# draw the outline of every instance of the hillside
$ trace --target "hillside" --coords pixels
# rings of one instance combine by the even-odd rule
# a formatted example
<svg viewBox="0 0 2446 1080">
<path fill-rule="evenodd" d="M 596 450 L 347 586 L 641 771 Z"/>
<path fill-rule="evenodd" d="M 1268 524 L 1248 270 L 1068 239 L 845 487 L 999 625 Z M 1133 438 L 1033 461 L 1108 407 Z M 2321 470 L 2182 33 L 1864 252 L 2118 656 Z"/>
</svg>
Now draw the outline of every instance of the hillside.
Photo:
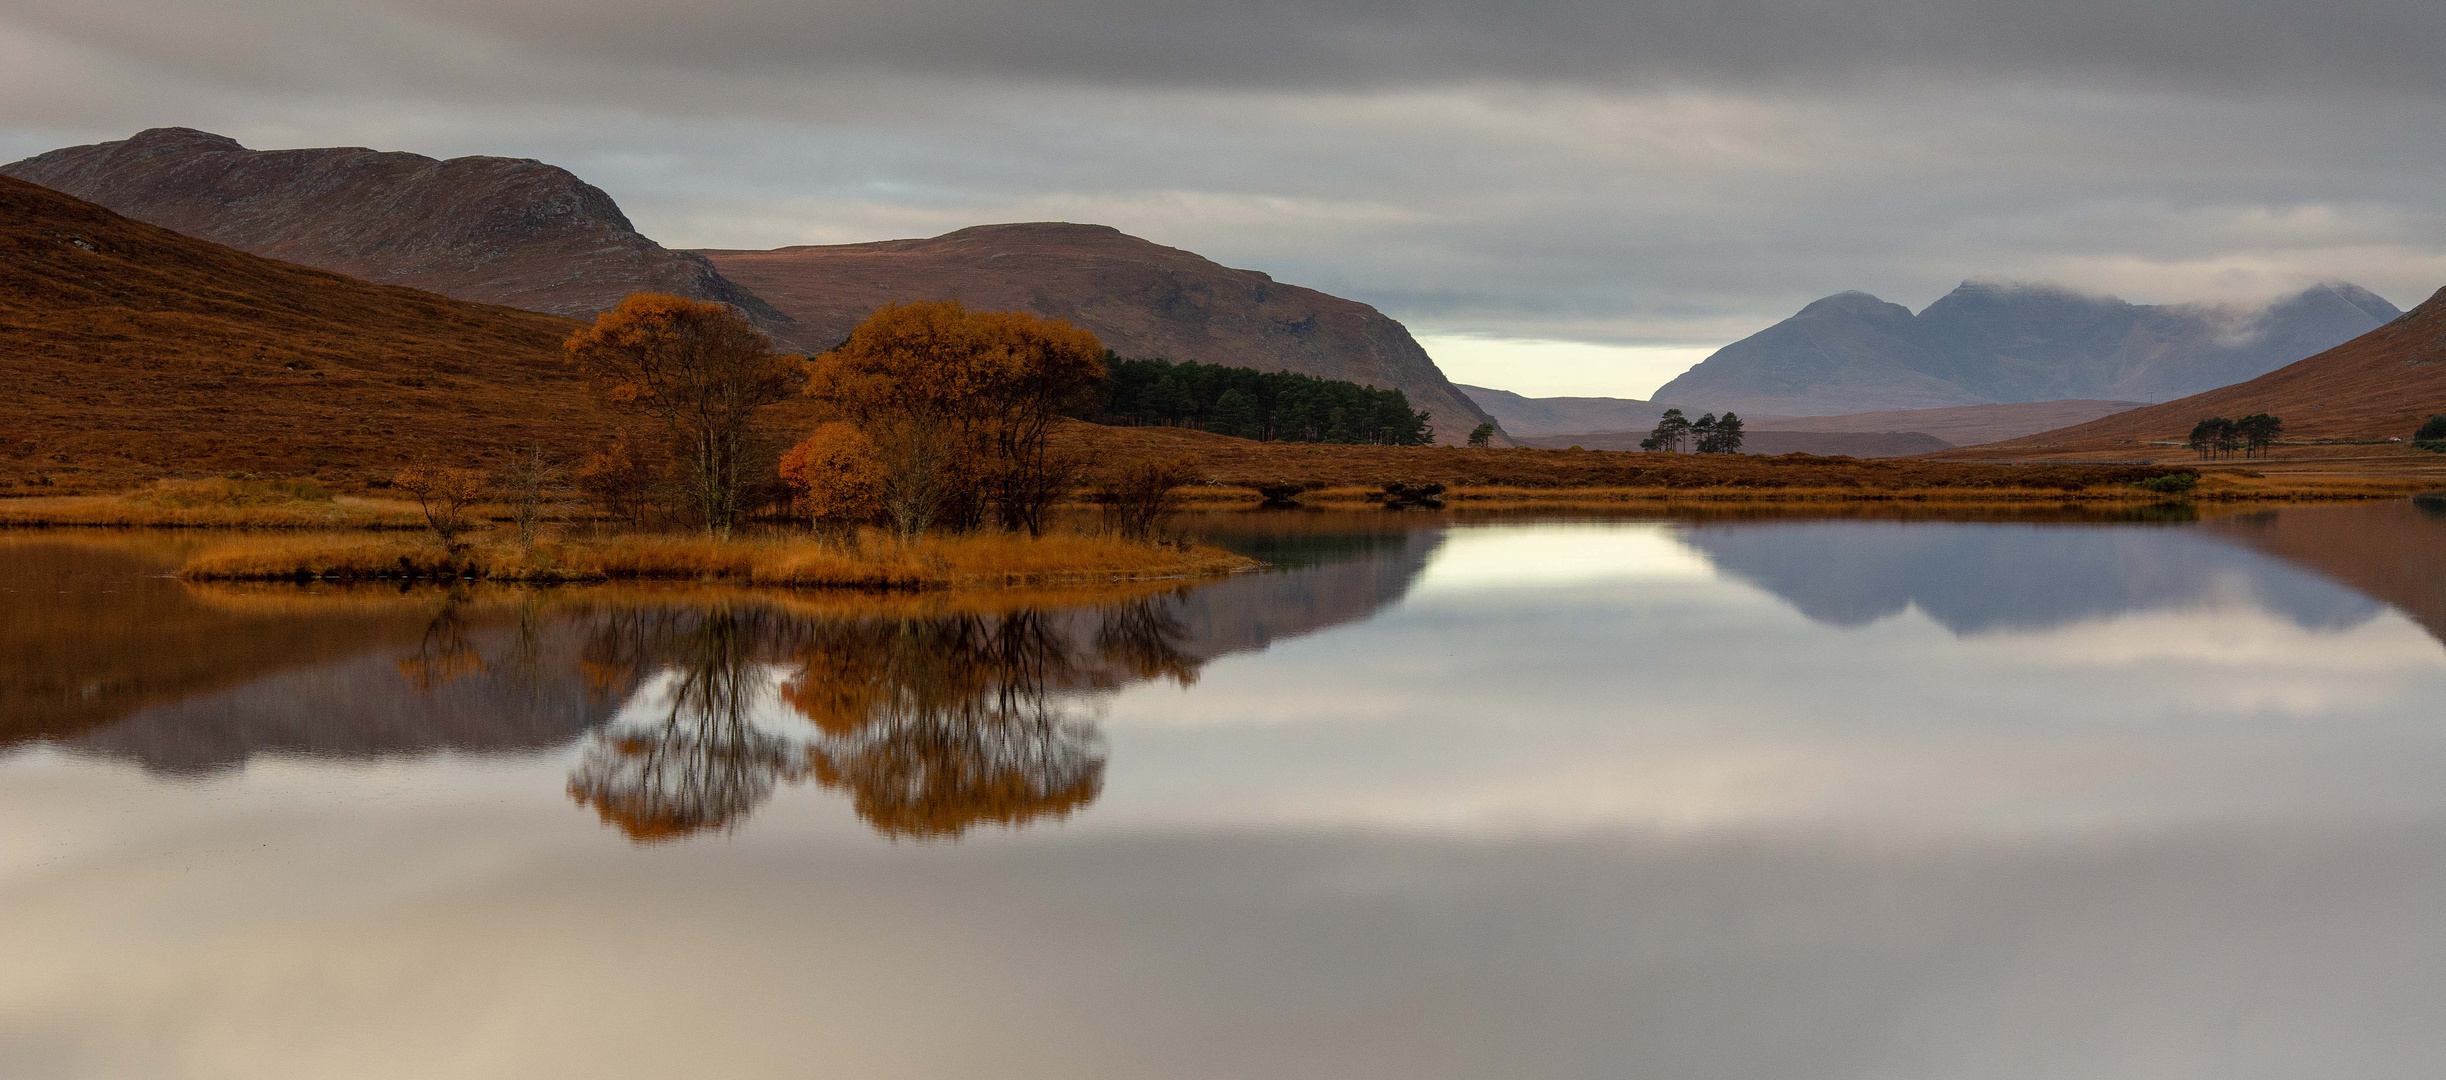
<svg viewBox="0 0 2446 1080">
<path fill-rule="evenodd" d="M 1968 446 L 2008 439 L 2062 427 L 2141 407 L 2140 402 L 2066 400 L 1875 412 L 1828 416 L 1786 417 L 1750 421 L 1750 433 L 1777 432 L 1864 433 L 1922 432 L 1953 446 Z"/>
<path fill-rule="evenodd" d="M 2198 420 L 2212 416 L 2237 417 L 2265 411 L 2285 421 L 2284 442 L 2375 441 L 2408 437 L 2427 416 L 2446 412 L 2446 288 L 2410 312 L 2381 327 L 2334 348 L 2246 382 L 2065 428 L 1948 454 L 1954 457 L 2023 457 L 2112 455 L 2116 457 L 2184 459 L 2194 456 L 2179 444 Z"/>
<path fill-rule="evenodd" d="M 183 128 L 159 128 L 119 141 L 56 150 L 1 167 L 0 173 L 65 192 L 144 222 L 263 256 L 461 299 L 575 317 L 606 311 L 632 292 L 665 292 L 736 304 L 772 331 L 787 322 L 767 304 L 726 280 L 701 256 L 667 250 L 637 232 L 610 196 L 565 170 L 531 160 L 493 157 L 434 158 L 354 147 L 255 151 L 219 135 Z"/>
<path fill-rule="evenodd" d="M 43 187 L 0 176 L 0 383 L 0 493 L 94 485 L 239 471 L 348 480 L 384 474 L 417 454 L 431 452 L 458 459 L 532 442 L 564 448 L 602 428 L 590 394 L 561 361 L 560 343 L 576 324 L 554 316 L 460 301 L 266 259 L 135 221 Z"/>
<path fill-rule="evenodd" d="M 975 308 L 1024 310 L 1073 322 L 1093 332 L 1119 355 L 1298 373 L 1404 391 L 1413 407 L 1429 413 L 1439 442 L 1458 442 L 1488 416 L 1450 383 L 1402 325 L 1366 305 L 1279 282 L 1260 272 L 1226 268 L 1193 253 L 1157 245 L 1104 226 L 1055 223 L 976 226 L 929 239 L 753 251 L 702 251 L 722 274 L 754 291 L 797 322 L 787 336 L 803 349 L 831 348 L 871 311 L 888 302 L 952 298 Z"/>
<path fill-rule="evenodd" d="M 1857 431 L 1769 430 L 1745 433 L 1743 454 L 1760 455 L 1802 454 L 1864 458 L 1902 457 L 1949 449 L 1953 444 L 1921 431 Z M 1519 440 L 1522 445 L 1551 449 L 1567 449 L 1575 446 L 1586 450 L 1637 451 L 1648 433 L 1644 431 L 1624 432 L 1585 432 L 1529 437 Z"/>
<path fill-rule="evenodd" d="M 1594 397 L 1530 397 L 1499 389 L 1457 384 L 1458 388 L 1498 422 L 1504 432 L 1515 439 L 1572 433 L 1642 431 L 1651 430 L 1669 404 L 1630 398 Z"/>
<path fill-rule="evenodd" d="M 1793 317 L 1720 350 L 1658 390 L 1658 400 L 1759 414 L 1815 415 L 2070 399 L 2163 400 L 2246 380 L 2350 339 L 2401 314 L 2391 303 L 2348 283 L 2323 284 L 2253 311 L 2191 305 L 2146 306 L 2040 286 L 1967 282 L 1918 314 L 1864 293 L 1846 292 L 1814 302 Z"/>
</svg>

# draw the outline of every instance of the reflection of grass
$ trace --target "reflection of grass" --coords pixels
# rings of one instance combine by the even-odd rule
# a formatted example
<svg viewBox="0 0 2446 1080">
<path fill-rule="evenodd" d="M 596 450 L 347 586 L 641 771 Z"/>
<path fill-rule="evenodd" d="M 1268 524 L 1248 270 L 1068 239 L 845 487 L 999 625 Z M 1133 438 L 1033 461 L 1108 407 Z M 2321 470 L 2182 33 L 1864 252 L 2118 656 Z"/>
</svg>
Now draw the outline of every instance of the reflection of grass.
<svg viewBox="0 0 2446 1080">
<path fill-rule="evenodd" d="M 210 479 L 189 481 L 166 481 L 120 494 L 17 499 L 0 502 L 0 525 L 33 526 L 122 526 L 292 529 L 343 528 L 409 528 L 423 524 L 414 507 L 403 503 L 339 497 L 309 480 Z"/>
<path fill-rule="evenodd" d="M 481 542 L 456 555 L 421 540 L 374 537 L 267 537 L 242 539 L 206 550 L 187 562 L 180 574 L 195 580 L 266 580 L 470 579 L 501 582 L 696 581 L 761 586 L 890 590 L 1051 585 L 1203 576 L 1250 568 L 1254 562 L 1212 547 L 1131 541 L 1107 536 L 1052 534 L 1037 538 L 999 534 L 936 538 L 905 546 L 871 533 L 837 545 L 806 539 L 731 540 L 652 536 L 549 541 L 529 552 L 501 541 Z"/>
</svg>

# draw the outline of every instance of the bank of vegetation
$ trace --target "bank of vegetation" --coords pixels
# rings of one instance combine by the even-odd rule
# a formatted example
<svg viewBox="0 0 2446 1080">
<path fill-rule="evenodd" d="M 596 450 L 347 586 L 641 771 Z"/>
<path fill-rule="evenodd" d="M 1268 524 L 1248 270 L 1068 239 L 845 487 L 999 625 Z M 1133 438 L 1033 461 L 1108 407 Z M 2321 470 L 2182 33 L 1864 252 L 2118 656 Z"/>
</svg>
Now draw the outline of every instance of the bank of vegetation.
<svg viewBox="0 0 2446 1080">
<path fill-rule="evenodd" d="M 1124 359 L 1108 356 L 1099 421 L 1113 425 L 1160 425 L 1195 428 L 1219 434 L 1260 441 L 1409 446 L 1430 444 L 1434 434 L 1426 412 L 1413 410 L 1403 391 L 1297 374 L 1156 359 Z"/>
<path fill-rule="evenodd" d="M 638 294 L 570 337 L 565 351 L 624 425 L 613 445 L 567 468 L 540 444 L 489 471 L 429 460 L 398 471 L 387 486 L 419 515 L 426 535 L 411 539 L 307 537 L 239 543 L 198 555 L 182 572 L 207 580 L 462 579 L 531 582 L 683 579 L 801 587 L 903 589 L 1149 579 L 1229 572 L 1250 561 L 1164 535 L 1163 523 L 1200 475 L 1195 460 L 1179 454 L 1096 465 L 1050 437 L 1067 416 L 1095 402 L 1105 375 L 1101 343 L 1080 328 L 1015 312 L 971 312 L 952 302 L 888 305 L 855 329 L 844 345 L 813 359 L 781 354 L 733 308 L 673 296 Z M 1050 510 L 1085 486 L 1103 512 L 1083 525 L 1053 522 Z M 785 402 L 812 402 L 821 422 L 795 433 L 771 411 Z"/>
<path fill-rule="evenodd" d="M 667 581 L 803 588 L 889 590 L 1068 585 L 1164 580 L 1221 574 L 1253 567 L 1254 562 L 1204 545 L 1060 532 L 1033 538 L 996 534 L 935 537 L 908 544 L 885 532 L 867 529 L 860 535 L 824 544 L 788 535 L 723 539 L 694 536 L 623 535 L 544 540 L 529 546 L 504 538 L 445 547 L 419 537 L 353 534 L 247 538 L 199 551 L 182 566 L 181 577 L 210 581 L 469 581 L 542 584 L 637 581 Z"/>
<path fill-rule="evenodd" d="M 1910 501 L 1978 503 L 2145 502 L 2177 497 L 2211 501 L 2402 497 L 2437 485 L 2435 478 L 2281 473 L 2170 464 L 2077 463 L 2001 464 L 1906 458 L 1861 459 L 1804 455 L 1680 454 L 1520 448 L 1318 446 L 1253 443 L 1178 429 L 1073 426 L 1061 435 L 1108 462 L 1195 454 L 1209 482 L 1191 492 L 1203 503 L 1260 503 L 1269 489 L 1306 506 L 1384 503 L 1387 484 L 1443 486 L 1438 498 L 1449 503 L 1789 502 Z"/>
</svg>

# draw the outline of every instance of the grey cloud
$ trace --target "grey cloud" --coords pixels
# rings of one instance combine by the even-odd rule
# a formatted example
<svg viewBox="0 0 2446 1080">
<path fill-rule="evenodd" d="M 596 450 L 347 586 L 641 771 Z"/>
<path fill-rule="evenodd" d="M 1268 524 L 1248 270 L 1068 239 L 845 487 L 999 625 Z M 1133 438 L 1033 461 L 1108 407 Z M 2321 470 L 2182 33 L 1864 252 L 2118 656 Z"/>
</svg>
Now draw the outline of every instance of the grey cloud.
<svg viewBox="0 0 2446 1080">
<path fill-rule="evenodd" d="M 2446 8 L 2419 0 L 2354 0 L 2325 4 L 2191 0 L 2138 4 L 2117 0 L 1836 0 L 1739 0 L 1723 3 L 1532 0 L 1501 4 L 1455 0 L 1271 0 L 1223 5 L 1199 0 L 1059 0 L 1025 4 L 946 0 L 822 2 L 763 0 L 688 6 L 660 0 L 405 0 L 321 8 L 261 0 L 227 0 L 171 7 L 123 0 L 20 0 L 17 17 L 71 38 L 97 40 L 249 81 L 358 63 L 365 48 L 414 54 L 446 76 L 476 77 L 502 59 L 617 65 L 620 75 L 761 72 L 796 81 L 826 70 L 1072 84 L 1297 90 L 1408 87 L 1470 83 L 1753 86 L 1806 85 L 1924 74 L 1954 80 L 2097 80 L 2216 89 L 2363 88 L 2432 95 L 2446 88 Z M 338 56 L 299 46 L 316 43 L 357 45 Z"/>
<path fill-rule="evenodd" d="M 1068 0 L 1022 4 L 913 0 L 889 4 L 761 0 L 686 9 L 652 0 L 398 0 L 399 7 L 498 35 L 545 55 L 582 55 L 658 64 L 876 67 L 949 76 L 989 75 L 1069 82 L 1284 88 L 1414 86 L 1476 80 L 1615 83 L 1644 80 L 1774 83 L 1906 70 L 1965 75 L 2112 77 L 2146 82 L 2229 87 L 2360 86 L 2434 92 L 2446 84 L 2435 58 L 2446 46 L 2446 9 L 2417 0 L 2355 0 L 2345 3 L 2077 0 L 1969 3 L 1958 0 L 1742 0 L 1726 3 L 1531 0 L 1503 4 L 1454 0 L 1278 0 L 1224 5 L 1198 0 Z"/>
<path fill-rule="evenodd" d="M 1917 307 L 1969 277 L 2041 279 L 2152 303 L 2269 292 L 2301 280 L 2345 277 L 2408 305 L 2446 281 L 2446 220 L 2434 179 L 2446 170 L 2446 6 L 2361 0 L 2339 5 L 1746 2 L 1727 4 L 1145 4 L 1084 0 L 1029 5 L 736 3 L 688 6 L 645 0 L 391 0 L 350 6 L 266 0 L 17 0 L 0 13 L 0 143 L 16 156 L 170 123 L 212 128 L 257 146 L 365 145 L 430 153 L 527 155 L 570 167 L 613 193 L 647 233 L 675 246 L 761 246 L 929 235 L 982 221 L 1094 220 L 1371 303 L 1420 329 L 1614 341 L 1721 344 L 1837 290 L 1860 288 Z"/>
</svg>

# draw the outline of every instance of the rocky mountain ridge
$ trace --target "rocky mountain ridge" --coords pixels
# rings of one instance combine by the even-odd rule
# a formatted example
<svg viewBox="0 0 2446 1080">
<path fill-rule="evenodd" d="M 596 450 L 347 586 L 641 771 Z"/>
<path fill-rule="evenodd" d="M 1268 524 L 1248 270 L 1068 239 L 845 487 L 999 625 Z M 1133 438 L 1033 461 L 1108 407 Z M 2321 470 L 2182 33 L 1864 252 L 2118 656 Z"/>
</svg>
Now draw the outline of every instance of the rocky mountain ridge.
<svg viewBox="0 0 2446 1080">
<path fill-rule="evenodd" d="M 1067 320 L 1094 332 L 1115 353 L 1303 374 L 1403 390 L 1414 408 L 1429 412 L 1438 442 L 1456 443 L 1490 417 L 1449 381 L 1402 325 L 1368 305 L 1278 281 L 1261 272 L 1224 267 L 1193 252 L 1162 246 L 1101 225 L 1041 222 L 977 226 L 930 238 L 851 244 L 702 252 L 722 274 L 761 295 L 795 320 L 790 339 L 806 349 L 829 349 L 874 308 L 896 301 L 952 299 L 976 308 L 1015 309 Z"/>
<path fill-rule="evenodd" d="M 1966 282 L 1919 313 L 1862 292 L 1844 292 L 1812 303 L 1790 318 L 1722 349 L 1658 390 L 1658 399 L 1745 412 L 1812 415 L 2072 399 L 2165 400 L 2244 381 L 2351 339 L 2402 314 L 2391 303 L 2350 283 L 2323 283 L 2260 308 L 2244 310 L 2203 305 L 2137 305 L 2046 286 Z"/>
<path fill-rule="evenodd" d="M 0 173 L 61 191 L 131 218 L 261 256 L 465 300 L 580 318 L 608 309 L 634 291 L 666 292 L 736 305 L 771 331 L 785 330 L 788 320 L 757 297 L 726 280 L 701 255 L 669 250 L 640 234 L 610 196 L 564 169 L 529 159 L 466 157 L 446 159 L 352 147 L 256 151 L 223 136 L 185 128 L 155 128 L 120 141 L 60 149 L 0 167 Z"/>
</svg>

